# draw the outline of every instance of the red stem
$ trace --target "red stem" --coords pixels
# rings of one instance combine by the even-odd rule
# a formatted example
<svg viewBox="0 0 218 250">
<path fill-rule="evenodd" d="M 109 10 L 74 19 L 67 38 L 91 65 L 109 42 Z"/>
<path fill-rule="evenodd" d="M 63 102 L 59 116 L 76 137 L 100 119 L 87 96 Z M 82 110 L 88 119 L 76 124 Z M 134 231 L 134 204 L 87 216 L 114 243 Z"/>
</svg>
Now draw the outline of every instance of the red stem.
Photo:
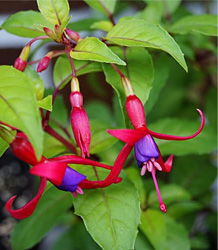
<svg viewBox="0 0 218 250">
<path fill-rule="evenodd" d="M 63 155 L 65 156 L 61 156 L 49 159 L 49 161 L 62 162 L 70 164 L 76 164 L 89 165 L 99 167 L 110 170 L 114 167 L 105 164 L 88 159 L 79 157 L 80 156 L 70 155 Z"/>
<path fill-rule="evenodd" d="M 31 46 L 33 42 L 34 43 L 36 41 L 44 39 L 52 39 L 50 37 L 46 36 L 41 36 L 37 37 L 33 39 L 29 42 L 28 42 L 26 46 Z"/>
<path fill-rule="evenodd" d="M 59 134 L 52 128 L 48 125 L 44 127 L 44 131 L 46 132 L 61 142 L 73 153 L 77 154 L 76 148 L 69 142 L 63 137 Z"/>
<path fill-rule="evenodd" d="M 70 55 L 70 52 L 72 48 L 69 46 L 68 46 L 66 50 L 67 51 L 67 55 L 69 60 L 72 71 L 73 78 L 74 77 L 76 77 L 76 71 L 74 66 L 73 61 Z"/>
<path fill-rule="evenodd" d="M 125 78 L 125 76 L 122 72 L 115 64 L 111 63 L 112 66 L 121 77 L 121 78 Z"/>
</svg>

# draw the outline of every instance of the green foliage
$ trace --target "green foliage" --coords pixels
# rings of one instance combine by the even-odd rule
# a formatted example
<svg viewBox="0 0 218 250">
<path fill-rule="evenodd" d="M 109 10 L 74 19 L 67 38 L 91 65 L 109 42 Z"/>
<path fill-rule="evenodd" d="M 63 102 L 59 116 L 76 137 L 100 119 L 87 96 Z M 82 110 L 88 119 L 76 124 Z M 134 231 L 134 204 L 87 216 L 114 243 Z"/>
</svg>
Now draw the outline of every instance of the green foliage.
<svg viewBox="0 0 218 250">
<path fill-rule="evenodd" d="M 69 5 L 67 0 L 37 0 L 38 7 L 40 11 L 45 18 L 47 20 L 52 24 L 56 25 L 61 25 L 64 29 L 68 20 L 69 10 Z"/>
<path fill-rule="evenodd" d="M 124 61 L 123 61 L 115 54 L 102 42 L 98 39 L 94 37 L 87 37 L 77 44 L 74 50 L 75 51 L 71 51 L 71 57 L 78 60 L 88 60 L 100 62 L 109 63 L 114 63 L 120 65 L 126 65 Z"/>
<path fill-rule="evenodd" d="M 144 47 L 157 49 L 162 50 L 168 53 L 177 60 L 180 65 L 187 71 L 187 68 L 183 53 L 178 45 L 170 35 L 161 26 L 149 23 L 143 20 L 138 20 L 132 19 L 134 20 L 128 20 L 119 22 L 111 31 L 107 34 L 106 39 L 111 42 L 119 45 L 133 47 Z"/>
<path fill-rule="evenodd" d="M 86 190 L 83 195 L 74 200 L 75 212 L 77 215 L 81 216 L 85 223 L 87 229 L 93 238 L 103 249 L 107 250 L 114 249 L 114 250 L 129 249 L 129 250 L 133 248 L 135 239 L 137 234 L 137 228 L 140 221 L 140 212 L 137 192 L 133 184 L 124 178 L 118 190 L 115 184 L 105 189 L 98 189 Z M 82 172 L 90 179 L 104 179 L 108 173 L 108 171 L 88 169 Z M 102 237 L 102 232 L 104 232 L 104 237 Z"/>
<path fill-rule="evenodd" d="M 99 11 L 109 16 L 110 14 L 114 14 L 113 13 L 116 3 L 117 0 L 84 0 L 90 7 Z"/>
<path fill-rule="evenodd" d="M 189 250 L 190 248 L 188 237 L 188 234 L 184 227 L 180 224 L 175 222 L 173 219 L 166 215 L 158 211 L 157 211 L 149 209 L 142 213 L 140 228 L 145 235 L 146 235 L 153 246 L 155 250 L 174 250 L 175 248 L 180 249 Z"/>
<path fill-rule="evenodd" d="M 190 140 L 183 141 L 157 140 L 157 144 L 158 144 L 163 155 L 168 154 L 180 155 L 193 154 L 205 154 L 210 152 L 216 149 L 216 136 L 214 131 L 210 126 L 205 125 L 203 131 L 196 137 Z M 165 118 L 153 124 L 150 124 L 149 127 L 152 130 L 159 133 L 169 134 L 183 136 L 187 136 L 195 133 L 200 125 L 200 121 L 193 121 L 178 119 L 169 118 Z"/>
<path fill-rule="evenodd" d="M 4 140 L 0 137 L 0 156 L 2 156 L 9 146 L 9 144 Z"/>
<path fill-rule="evenodd" d="M 177 22 L 171 27 L 170 31 L 173 33 L 185 34 L 193 32 L 195 32 L 210 36 L 216 36 L 218 35 L 217 30 L 217 16 L 215 15 L 197 15 L 193 16 L 189 16 L 185 17 Z"/>
<path fill-rule="evenodd" d="M 39 36 L 44 35 L 43 27 L 51 27 L 51 25 L 44 18 L 40 12 L 29 10 L 31 11 L 22 11 L 15 14 L 11 16 L 2 24 L 2 28 L 6 30 L 8 32 L 15 35 L 23 37 L 35 37 Z"/>
<path fill-rule="evenodd" d="M 127 48 L 126 50 L 122 50 L 119 48 L 115 48 L 113 51 L 121 58 L 127 62 L 128 62 L 128 68 L 123 68 L 125 67 L 120 68 L 125 75 L 130 79 L 136 94 L 141 100 L 143 104 L 147 101 L 152 86 L 154 74 L 153 64 L 152 59 L 149 53 L 143 48 Z M 106 81 L 114 88 L 118 95 L 122 111 L 124 116 L 127 122 L 128 119 L 125 114 L 125 103 L 126 97 L 123 91 L 122 82 L 120 77 L 112 67 L 113 66 L 104 64 L 103 69 L 106 77 Z"/>
<path fill-rule="evenodd" d="M 27 76 L 23 73 L 17 70 L 10 66 L 0 66 L 0 107 L 1 105 L 0 114 L 0 120 L 5 123 L 15 127 L 19 129 L 25 133 L 29 137 L 30 141 L 34 147 L 37 156 L 40 157 L 42 153 L 43 133 L 41 126 L 40 116 L 38 111 L 38 107 L 33 85 Z"/>
<path fill-rule="evenodd" d="M 72 205 L 72 196 L 70 193 L 66 193 L 59 190 L 54 187 L 49 186 L 38 204 L 37 208 L 32 216 L 26 219 L 19 222 L 14 229 L 12 233 L 11 243 L 14 250 L 23 250 L 28 249 L 40 241 L 51 228 L 54 227 L 62 213 L 66 212 Z"/>
<path fill-rule="evenodd" d="M 69 59 L 63 56 L 61 57 L 59 57 L 55 64 L 54 70 L 53 73 L 54 84 L 57 86 L 62 82 L 62 84 L 60 88 L 61 89 L 69 82 L 72 77 L 72 70 L 69 64 Z M 77 76 L 93 72 L 97 72 L 102 70 L 100 63 L 80 60 L 74 60 L 74 65 L 76 70 Z"/>
<path fill-rule="evenodd" d="M 37 102 L 39 107 L 45 109 L 49 111 L 52 111 L 52 95 L 48 95 L 48 96 Z"/>
<path fill-rule="evenodd" d="M 27 66 L 24 71 L 24 72 L 32 83 L 34 87 L 35 92 L 37 100 L 41 100 L 43 98 L 44 94 L 44 83 L 42 79 L 41 79 L 37 73 L 32 67 L 27 65 Z"/>
</svg>

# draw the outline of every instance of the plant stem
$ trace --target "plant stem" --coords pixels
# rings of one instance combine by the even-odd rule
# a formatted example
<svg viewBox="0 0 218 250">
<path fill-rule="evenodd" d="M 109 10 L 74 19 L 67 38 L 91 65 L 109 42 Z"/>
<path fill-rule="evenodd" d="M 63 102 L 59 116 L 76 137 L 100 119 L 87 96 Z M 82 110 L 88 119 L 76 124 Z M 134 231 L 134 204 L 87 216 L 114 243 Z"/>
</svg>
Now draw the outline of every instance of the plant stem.
<svg viewBox="0 0 218 250">
<path fill-rule="evenodd" d="M 44 39 L 52 39 L 50 37 L 46 36 L 41 36 L 37 37 L 33 39 L 29 42 L 28 42 L 26 46 L 31 46 L 33 42 L 34 43 L 36 41 Z"/>
<path fill-rule="evenodd" d="M 61 142 L 69 149 L 72 153 L 77 154 L 76 148 L 68 141 L 58 133 L 52 128 L 48 125 L 44 127 L 44 131 L 46 132 Z"/>
<path fill-rule="evenodd" d="M 111 63 L 112 66 L 121 77 L 121 78 L 125 78 L 125 76 L 122 72 L 115 64 Z"/>
<path fill-rule="evenodd" d="M 72 76 L 75 77 L 76 77 L 76 71 L 74 66 L 73 61 L 70 55 L 70 52 L 72 48 L 69 46 L 66 48 L 68 58 L 69 60 L 72 71 Z"/>
</svg>

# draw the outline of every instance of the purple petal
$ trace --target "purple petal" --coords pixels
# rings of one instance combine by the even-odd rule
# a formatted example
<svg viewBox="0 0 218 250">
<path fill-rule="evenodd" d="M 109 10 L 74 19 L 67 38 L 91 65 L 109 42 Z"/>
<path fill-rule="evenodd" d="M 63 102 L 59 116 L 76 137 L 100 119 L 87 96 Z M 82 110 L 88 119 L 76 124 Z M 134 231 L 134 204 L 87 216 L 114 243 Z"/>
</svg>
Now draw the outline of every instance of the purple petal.
<svg viewBox="0 0 218 250">
<path fill-rule="evenodd" d="M 135 143 L 135 156 L 137 160 L 139 167 L 141 167 L 141 165 L 143 162 L 147 162 L 148 160 L 152 158 L 156 158 L 156 160 L 159 156 L 159 152 L 156 144 L 153 138 L 148 134 L 149 135 L 144 136 L 142 139 Z"/>
<path fill-rule="evenodd" d="M 55 186 L 59 189 L 64 191 L 75 192 L 77 188 L 79 183 L 87 177 L 79 173 L 73 169 L 69 167 L 67 167 L 66 170 L 63 180 L 61 185 L 57 186 Z"/>
</svg>

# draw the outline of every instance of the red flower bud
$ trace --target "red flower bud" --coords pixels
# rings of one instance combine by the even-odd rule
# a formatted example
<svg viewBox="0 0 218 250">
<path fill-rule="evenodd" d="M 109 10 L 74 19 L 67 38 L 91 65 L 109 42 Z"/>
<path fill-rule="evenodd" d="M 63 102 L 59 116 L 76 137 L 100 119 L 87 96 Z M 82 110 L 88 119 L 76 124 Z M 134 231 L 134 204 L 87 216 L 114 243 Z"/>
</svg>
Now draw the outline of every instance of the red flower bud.
<svg viewBox="0 0 218 250">
<path fill-rule="evenodd" d="M 76 32 L 70 29 L 66 28 L 65 31 L 68 37 L 77 42 L 79 42 L 81 39 L 80 35 Z"/>
<path fill-rule="evenodd" d="M 144 109 L 143 105 L 139 98 L 135 95 L 129 95 L 126 100 L 126 107 L 127 113 L 134 128 L 136 129 L 142 127 L 146 125 Z"/>
<path fill-rule="evenodd" d="M 71 103 L 73 110 L 72 108 L 71 117 L 71 122 L 72 128 L 74 135 L 76 141 L 81 150 L 82 157 L 88 156 L 89 158 L 89 150 L 91 139 L 91 135 L 89 122 L 88 117 L 82 105 L 83 103 L 83 98 L 80 92 L 76 91 L 71 93 L 70 98 Z"/>
<path fill-rule="evenodd" d="M 50 28 L 44 27 L 43 29 L 47 36 L 51 37 L 53 39 L 57 38 L 56 37 L 54 33 Z"/>
<path fill-rule="evenodd" d="M 40 161 L 37 160 L 34 150 L 31 144 L 25 134 L 18 132 L 15 139 L 13 141 L 10 145 L 11 148 L 14 155 L 20 159 L 28 164 L 33 165 L 35 165 L 46 160 L 46 159 L 43 155 Z"/>
<path fill-rule="evenodd" d="M 44 56 L 46 57 L 43 57 L 40 61 L 38 65 L 37 70 L 38 73 L 43 71 L 46 70 L 49 65 L 51 58 L 48 56 Z"/>
<path fill-rule="evenodd" d="M 23 72 L 27 64 L 27 62 L 23 60 L 19 57 L 15 60 L 14 64 L 14 68 L 16 68 L 18 70 Z"/>
</svg>

